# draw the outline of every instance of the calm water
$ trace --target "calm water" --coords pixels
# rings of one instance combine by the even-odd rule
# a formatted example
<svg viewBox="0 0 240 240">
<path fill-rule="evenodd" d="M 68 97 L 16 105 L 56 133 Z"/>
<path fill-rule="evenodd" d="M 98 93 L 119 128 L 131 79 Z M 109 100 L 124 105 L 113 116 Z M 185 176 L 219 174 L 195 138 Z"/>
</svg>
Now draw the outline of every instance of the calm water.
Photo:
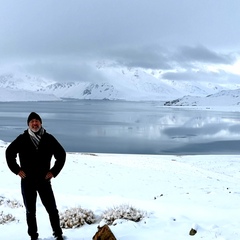
<svg viewBox="0 0 240 240">
<path fill-rule="evenodd" d="M 240 114 L 237 112 L 220 112 L 196 110 L 186 110 L 177 108 L 163 107 L 162 103 L 152 102 L 134 102 L 82 100 L 80 101 L 48 102 L 26 102 L 0 103 L 0 139 L 4 141 L 10 142 L 27 128 L 26 119 L 31 111 L 35 111 L 40 114 L 43 120 L 43 125 L 49 133 L 53 134 L 62 144 L 67 152 L 90 152 L 113 153 L 156 154 L 240 154 Z"/>
</svg>

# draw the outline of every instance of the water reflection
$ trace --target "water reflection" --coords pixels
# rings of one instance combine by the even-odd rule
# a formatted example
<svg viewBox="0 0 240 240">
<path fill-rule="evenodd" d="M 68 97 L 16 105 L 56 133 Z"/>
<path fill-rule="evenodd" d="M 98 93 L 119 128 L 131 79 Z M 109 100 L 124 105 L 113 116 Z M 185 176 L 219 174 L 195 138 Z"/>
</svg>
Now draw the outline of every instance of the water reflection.
<svg viewBox="0 0 240 240">
<path fill-rule="evenodd" d="M 49 132 L 54 134 L 63 144 L 67 151 L 79 152 L 131 153 L 148 154 L 207 154 L 211 153 L 216 154 L 239 154 L 240 124 L 238 112 L 223 112 L 207 110 L 189 110 L 178 108 L 165 107 L 162 103 L 150 102 L 128 102 L 96 101 L 66 101 L 58 102 L 0 103 L 0 139 L 6 141 L 11 141 L 26 128 L 26 119 L 30 111 L 35 111 L 39 113 L 43 120 L 43 125 Z"/>
</svg>

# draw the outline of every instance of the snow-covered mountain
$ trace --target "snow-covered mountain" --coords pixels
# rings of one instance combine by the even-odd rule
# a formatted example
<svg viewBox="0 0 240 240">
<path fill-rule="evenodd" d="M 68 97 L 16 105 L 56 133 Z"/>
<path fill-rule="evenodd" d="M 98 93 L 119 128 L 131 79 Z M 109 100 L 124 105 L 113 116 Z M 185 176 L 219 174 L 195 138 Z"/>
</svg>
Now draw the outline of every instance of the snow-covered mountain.
<svg viewBox="0 0 240 240">
<path fill-rule="evenodd" d="M 52 101 L 57 101 L 61 100 L 60 98 L 55 95 L 50 93 L 48 94 L 44 94 L 40 92 L 38 92 L 38 89 L 45 86 L 49 84 L 46 80 L 39 78 L 34 77 L 34 76 L 18 74 L 6 74 L 4 75 L 0 75 L 0 100 L 1 102 L 6 101 L 45 101 L 43 100 Z"/>
<path fill-rule="evenodd" d="M 240 85 L 222 85 L 203 82 L 187 81 L 173 81 L 161 79 L 159 71 L 155 70 L 150 70 L 122 67 L 102 64 L 96 66 L 96 70 L 99 75 L 99 79 L 96 77 L 90 81 L 84 81 L 80 78 L 79 81 L 59 82 L 27 74 L 11 73 L 13 74 L 0 74 L 0 101 L 45 101 L 59 100 L 63 98 L 86 99 L 101 99 L 118 100 L 141 101 L 170 101 L 174 99 L 178 99 L 188 95 L 184 101 L 188 99 L 193 102 L 193 96 L 201 97 L 205 97 L 212 94 L 216 94 L 224 90 L 226 94 L 228 91 L 240 88 Z"/>
<path fill-rule="evenodd" d="M 240 105 L 240 89 L 235 89 L 237 90 L 223 90 L 217 93 L 209 95 L 205 97 L 195 96 L 186 96 L 170 101 L 168 101 L 163 105 L 168 106 L 233 106 Z"/>
</svg>

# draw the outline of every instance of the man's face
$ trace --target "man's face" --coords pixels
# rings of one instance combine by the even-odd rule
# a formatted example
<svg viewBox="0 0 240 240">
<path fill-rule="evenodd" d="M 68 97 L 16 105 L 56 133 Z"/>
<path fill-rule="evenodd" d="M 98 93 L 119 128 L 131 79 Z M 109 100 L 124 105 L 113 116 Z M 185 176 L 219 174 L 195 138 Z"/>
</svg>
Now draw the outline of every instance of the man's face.
<svg viewBox="0 0 240 240">
<path fill-rule="evenodd" d="M 40 121 L 36 119 L 32 119 L 29 123 L 29 128 L 34 132 L 38 132 L 40 130 L 41 126 L 42 126 Z"/>
</svg>

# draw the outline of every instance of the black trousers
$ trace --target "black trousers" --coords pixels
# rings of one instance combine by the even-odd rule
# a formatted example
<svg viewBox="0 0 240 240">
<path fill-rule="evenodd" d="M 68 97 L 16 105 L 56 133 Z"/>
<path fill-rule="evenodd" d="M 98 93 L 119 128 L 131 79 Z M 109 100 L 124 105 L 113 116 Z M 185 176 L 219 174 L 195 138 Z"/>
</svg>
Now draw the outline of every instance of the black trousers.
<svg viewBox="0 0 240 240">
<path fill-rule="evenodd" d="M 59 216 L 56 204 L 55 199 L 51 185 L 51 182 L 46 180 L 36 181 L 29 179 L 22 179 L 21 182 L 21 189 L 24 203 L 26 210 L 26 217 L 28 228 L 28 234 L 32 237 L 38 237 L 38 232 L 36 216 L 36 207 L 37 193 L 39 194 L 41 201 L 49 215 L 50 222 L 53 230 L 53 234 L 55 237 L 58 236 L 62 235 L 62 230 L 60 226 Z"/>
</svg>

